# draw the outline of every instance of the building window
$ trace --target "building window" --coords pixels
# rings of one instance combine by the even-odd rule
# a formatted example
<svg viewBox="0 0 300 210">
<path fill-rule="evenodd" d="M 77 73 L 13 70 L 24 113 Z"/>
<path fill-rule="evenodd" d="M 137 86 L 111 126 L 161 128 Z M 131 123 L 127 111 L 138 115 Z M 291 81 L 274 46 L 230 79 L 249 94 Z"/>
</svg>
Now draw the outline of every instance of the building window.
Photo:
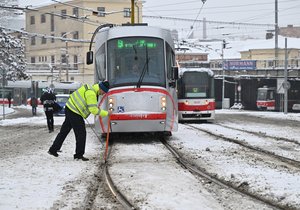
<svg viewBox="0 0 300 210">
<path fill-rule="evenodd" d="M 31 45 L 35 45 L 36 44 L 36 40 L 35 37 L 31 37 Z"/>
<path fill-rule="evenodd" d="M 45 14 L 41 14 L 41 23 L 45 23 L 46 22 L 46 18 Z"/>
<path fill-rule="evenodd" d="M 80 32 L 77 31 L 73 32 L 73 39 L 79 39 L 79 33 Z"/>
<path fill-rule="evenodd" d="M 76 8 L 73 8 L 73 15 L 74 17 L 78 17 L 79 15 L 79 11 L 78 7 L 74 7 Z"/>
<path fill-rule="evenodd" d="M 66 63 L 66 54 L 62 54 L 61 57 L 61 63 Z"/>
<path fill-rule="evenodd" d="M 74 69 L 76 69 L 77 71 L 78 67 L 78 56 L 76 55 L 74 55 Z"/>
<path fill-rule="evenodd" d="M 98 15 L 98 16 L 103 17 L 105 17 L 105 7 L 97 7 Z"/>
<path fill-rule="evenodd" d="M 130 17 L 131 16 L 131 12 L 130 8 L 124 8 L 124 17 Z"/>
<path fill-rule="evenodd" d="M 61 19 L 66 19 L 67 12 L 65 8 L 64 10 L 61 10 L 61 17 L 62 15 Z"/>
<path fill-rule="evenodd" d="M 31 63 L 35 63 L 35 57 L 31 57 Z"/>
<path fill-rule="evenodd" d="M 268 61 L 268 67 L 273 67 L 273 61 Z"/>
<path fill-rule="evenodd" d="M 45 37 L 42 37 L 41 44 L 46 44 L 47 40 Z"/>
<path fill-rule="evenodd" d="M 55 30 L 54 25 L 54 16 L 55 15 L 51 14 L 51 31 L 53 32 Z"/>
<path fill-rule="evenodd" d="M 39 58 L 39 62 L 47 62 L 47 56 L 40 56 Z"/>
<path fill-rule="evenodd" d="M 55 55 L 51 55 L 51 63 L 54 64 L 55 62 Z"/>
<path fill-rule="evenodd" d="M 35 24 L 35 16 L 30 16 L 30 24 L 33 25 Z"/>
</svg>

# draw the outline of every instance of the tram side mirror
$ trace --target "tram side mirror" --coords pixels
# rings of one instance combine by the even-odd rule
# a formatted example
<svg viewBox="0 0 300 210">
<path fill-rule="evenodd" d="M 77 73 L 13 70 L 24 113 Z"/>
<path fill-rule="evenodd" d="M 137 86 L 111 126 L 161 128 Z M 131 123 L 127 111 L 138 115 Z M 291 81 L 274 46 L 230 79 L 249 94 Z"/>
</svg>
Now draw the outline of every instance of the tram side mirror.
<svg viewBox="0 0 300 210">
<path fill-rule="evenodd" d="M 169 86 L 175 88 L 176 86 L 176 82 L 174 81 L 170 82 L 169 81 Z"/>
<path fill-rule="evenodd" d="M 88 51 L 87 54 L 86 61 L 87 65 L 93 64 L 93 51 Z"/>
<path fill-rule="evenodd" d="M 172 68 L 173 74 L 173 78 L 174 80 L 178 80 L 179 76 L 178 73 L 179 75 L 178 71 L 178 67 L 177 66 L 173 66 Z"/>
<path fill-rule="evenodd" d="M 175 89 L 176 85 L 176 80 L 178 80 L 178 67 L 176 66 L 172 66 L 172 81 L 169 83 L 170 87 L 174 87 Z"/>
</svg>

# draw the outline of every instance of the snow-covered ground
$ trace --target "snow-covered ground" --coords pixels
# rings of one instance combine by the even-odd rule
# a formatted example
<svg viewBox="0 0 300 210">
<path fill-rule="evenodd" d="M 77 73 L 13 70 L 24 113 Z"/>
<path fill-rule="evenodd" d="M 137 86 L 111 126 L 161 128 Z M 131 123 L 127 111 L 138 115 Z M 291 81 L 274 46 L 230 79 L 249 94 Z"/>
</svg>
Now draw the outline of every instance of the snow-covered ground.
<svg viewBox="0 0 300 210">
<path fill-rule="evenodd" d="M 75 147 L 75 138 L 72 131 L 65 141 L 60 156 L 56 158 L 47 154 L 48 149 L 55 137 L 65 117 L 55 117 L 55 132 L 49 134 L 46 125 L 46 119 L 41 108 L 38 110 L 40 115 L 36 117 L 31 117 L 0 120 L 0 129 L 1 133 L 0 140 L 0 156 L 1 160 L 0 167 L 0 210 L 21 209 L 83 209 L 83 205 L 87 204 L 86 197 L 95 180 L 95 175 L 99 169 L 100 162 L 103 162 L 103 146 L 88 125 L 87 128 L 88 133 L 85 156 L 91 159 L 87 162 L 77 161 L 72 160 Z M 300 114 L 291 114 L 285 115 L 281 113 L 271 112 L 259 112 L 232 110 L 217 110 L 216 114 L 237 114 L 242 113 L 263 118 L 272 118 L 280 120 L 291 120 L 300 121 Z M 179 125 L 179 132 L 173 134 L 172 143 L 177 144 L 188 145 L 188 147 L 195 148 L 199 147 L 199 141 L 196 140 L 197 136 L 183 125 Z M 295 183 L 294 187 L 290 187 L 289 194 L 293 195 L 288 198 L 290 202 L 299 203 L 300 180 L 299 176 L 289 176 L 290 181 Z M 203 198 L 203 207 L 199 201 L 194 209 L 220 208 L 219 203 L 206 203 L 212 198 L 206 199 Z M 249 172 L 251 174 L 255 173 L 259 177 L 260 173 L 268 177 L 270 183 L 277 182 L 279 178 L 272 175 L 272 170 L 266 175 L 267 171 L 260 171 L 258 166 L 255 171 Z M 218 164 L 225 166 L 229 175 L 235 173 L 236 167 L 233 166 L 231 161 L 220 163 L 218 159 Z M 174 207 L 174 203 L 168 203 L 168 195 L 177 195 L 171 187 L 163 198 L 164 205 Z M 158 174 L 168 174 L 169 177 L 176 172 L 168 171 L 168 167 L 161 166 L 156 169 Z M 185 198 L 195 198 L 195 192 L 191 187 L 191 190 L 184 189 L 185 194 Z M 122 156 L 131 156 L 132 149 L 122 151 Z M 133 166 L 119 165 L 124 168 L 124 174 L 129 167 L 134 171 Z M 137 152 L 151 153 L 152 149 L 145 151 L 141 148 Z M 213 129 L 213 124 L 200 125 Z M 13 114 L 13 109 L 10 110 L 6 109 L 5 113 Z M 164 184 L 156 181 L 165 181 L 164 179 L 155 180 L 157 185 Z M 103 209 L 113 209 L 108 203 Z M 162 205 L 162 200 L 156 200 L 151 202 L 158 202 L 158 205 Z M 278 184 L 278 189 L 289 187 Z M 203 150 L 210 145 L 200 145 Z M 150 180 L 156 179 L 154 177 L 146 177 Z M 90 118 L 88 122 L 93 123 L 93 118 Z M 258 129 L 255 125 L 250 124 L 254 129 Z M 152 189 L 157 189 L 158 193 L 161 189 L 158 187 Z M 147 169 L 143 174 L 147 176 Z M 180 173 L 175 176 L 180 177 Z M 247 178 L 251 179 L 255 176 Z"/>
</svg>

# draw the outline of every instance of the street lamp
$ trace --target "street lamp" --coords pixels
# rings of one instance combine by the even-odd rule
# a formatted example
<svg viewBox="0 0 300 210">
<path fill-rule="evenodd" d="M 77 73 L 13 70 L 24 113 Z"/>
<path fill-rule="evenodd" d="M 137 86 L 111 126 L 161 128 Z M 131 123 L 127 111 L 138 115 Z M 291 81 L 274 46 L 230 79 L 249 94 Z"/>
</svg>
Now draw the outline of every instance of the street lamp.
<svg viewBox="0 0 300 210">
<path fill-rule="evenodd" d="M 66 39 L 65 43 L 66 47 L 65 51 L 66 61 L 66 80 L 68 83 L 69 79 L 69 61 L 68 57 L 69 59 L 68 48 L 68 42 Z M 77 31 L 70 31 L 72 32 L 67 32 L 62 35 L 61 38 L 65 38 L 68 36 L 66 35 L 72 34 Z"/>
</svg>

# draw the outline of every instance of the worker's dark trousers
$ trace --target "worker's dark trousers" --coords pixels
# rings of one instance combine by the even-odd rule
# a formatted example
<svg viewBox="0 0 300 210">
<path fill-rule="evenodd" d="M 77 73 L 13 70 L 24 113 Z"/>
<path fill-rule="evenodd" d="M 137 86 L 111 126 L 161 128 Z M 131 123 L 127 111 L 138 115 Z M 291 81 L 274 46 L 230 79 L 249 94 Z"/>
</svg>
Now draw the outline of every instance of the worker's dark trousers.
<svg viewBox="0 0 300 210">
<path fill-rule="evenodd" d="M 49 150 L 52 152 L 55 152 L 61 149 L 61 147 L 65 139 L 72 128 L 73 128 L 75 134 L 76 140 L 76 149 L 74 157 L 82 157 L 85 152 L 86 136 L 86 132 L 85 123 L 83 117 L 73 112 L 66 106 L 65 109 L 65 120 L 57 136 Z"/>
<path fill-rule="evenodd" d="M 54 129 L 54 124 L 53 111 L 51 110 L 49 111 L 45 111 L 45 113 L 47 120 L 47 124 L 49 131 L 53 131 Z"/>
</svg>

